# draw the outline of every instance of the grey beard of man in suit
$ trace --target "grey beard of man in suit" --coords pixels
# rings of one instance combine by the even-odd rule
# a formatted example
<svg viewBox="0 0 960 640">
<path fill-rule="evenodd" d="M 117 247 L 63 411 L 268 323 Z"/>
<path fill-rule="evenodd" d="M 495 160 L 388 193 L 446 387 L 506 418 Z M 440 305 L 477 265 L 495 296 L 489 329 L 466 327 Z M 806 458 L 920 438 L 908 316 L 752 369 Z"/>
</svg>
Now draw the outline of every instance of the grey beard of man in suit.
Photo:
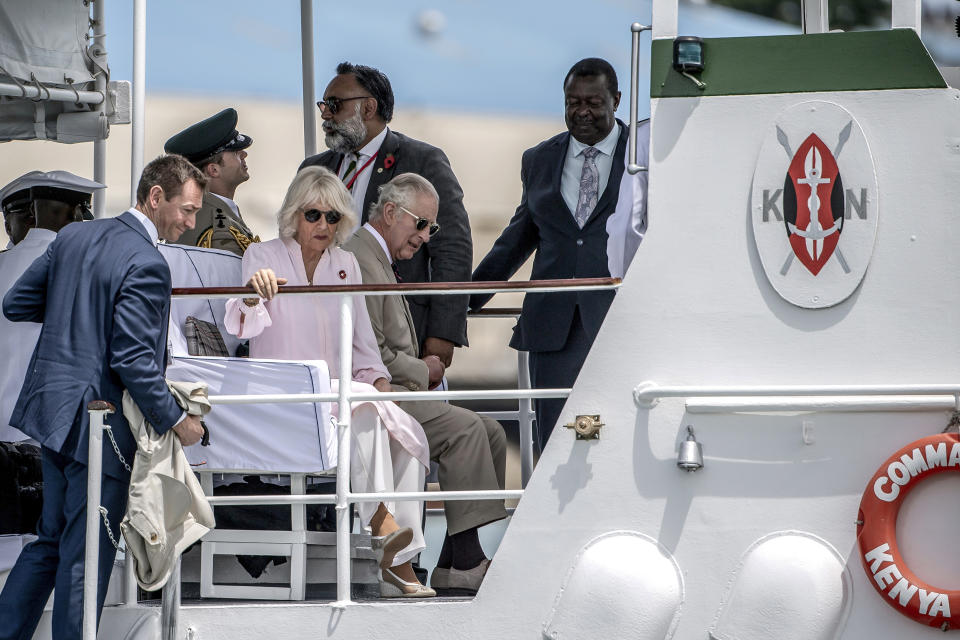
<svg viewBox="0 0 960 640">
<path fill-rule="evenodd" d="M 344 111 L 352 111 L 353 115 L 339 123 L 332 120 L 324 120 L 322 126 L 325 136 L 325 143 L 330 150 L 337 153 L 346 154 L 362 148 L 367 142 L 380 133 L 384 127 L 385 123 L 375 129 L 371 134 L 364 122 L 361 103 L 356 101 L 353 108 L 343 107 Z"/>
<path fill-rule="evenodd" d="M 337 66 L 337 73 L 324 90 L 324 98 L 319 104 L 328 151 L 306 159 L 299 168 L 318 164 L 331 170 L 343 179 L 352 193 L 361 215 L 361 222 L 366 222 L 371 205 L 377 201 L 379 187 L 397 175 L 404 173 L 416 173 L 427 179 L 440 195 L 438 219 L 444 230 L 443 236 L 409 259 L 399 260 L 397 270 L 404 282 L 469 281 L 472 264 L 472 242 L 469 221 L 462 202 L 463 193 L 446 157 L 442 150 L 388 129 L 393 113 L 394 98 L 388 78 L 377 69 L 345 62 Z M 414 296 L 407 297 L 422 353 L 437 356 L 446 368 L 452 364 L 454 346 L 466 346 L 466 296 Z M 380 137 L 379 148 L 370 145 Z"/>
</svg>

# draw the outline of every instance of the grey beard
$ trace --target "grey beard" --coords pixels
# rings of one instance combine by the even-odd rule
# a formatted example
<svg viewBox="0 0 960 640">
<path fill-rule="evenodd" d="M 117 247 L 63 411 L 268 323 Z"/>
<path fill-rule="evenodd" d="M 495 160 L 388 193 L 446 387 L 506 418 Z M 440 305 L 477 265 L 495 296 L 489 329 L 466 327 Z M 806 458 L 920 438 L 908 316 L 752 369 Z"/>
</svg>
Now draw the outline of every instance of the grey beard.
<svg viewBox="0 0 960 640">
<path fill-rule="evenodd" d="M 332 131 L 325 132 L 325 141 L 327 148 L 335 152 L 345 154 L 353 152 L 359 149 L 367 134 L 365 125 L 357 113 L 354 117 L 342 123 L 337 124 L 331 123 Z"/>
</svg>

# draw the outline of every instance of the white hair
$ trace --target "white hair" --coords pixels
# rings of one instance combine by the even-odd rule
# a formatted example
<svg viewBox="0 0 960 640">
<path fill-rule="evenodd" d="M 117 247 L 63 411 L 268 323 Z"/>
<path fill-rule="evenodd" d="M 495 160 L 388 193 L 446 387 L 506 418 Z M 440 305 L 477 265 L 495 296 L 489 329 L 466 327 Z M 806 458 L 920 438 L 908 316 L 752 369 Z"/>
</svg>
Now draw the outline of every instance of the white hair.
<svg viewBox="0 0 960 640">
<path fill-rule="evenodd" d="M 334 243 L 339 246 L 347 240 L 358 223 L 358 218 L 352 198 L 340 179 L 326 168 L 319 166 L 311 166 L 300 170 L 288 188 L 282 205 L 277 215 L 278 223 L 278 230 L 280 237 L 294 237 L 298 224 L 297 218 L 307 205 L 316 202 L 321 202 L 327 207 L 338 212 L 343 216 L 335 230 Z"/>
<path fill-rule="evenodd" d="M 437 192 L 433 186 L 426 178 L 414 173 L 404 173 L 398 175 L 388 182 L 380 187 L 377 201 L 371 205 L 368 220 L 373 221 L 379 219 L 383 213 L 384 206 L 388 201 L 400 206 L 409 209 L 413 206 L 413 201 L 418 194 L 427 194 L 439 203 L 439 198 Z"/>
</svg>

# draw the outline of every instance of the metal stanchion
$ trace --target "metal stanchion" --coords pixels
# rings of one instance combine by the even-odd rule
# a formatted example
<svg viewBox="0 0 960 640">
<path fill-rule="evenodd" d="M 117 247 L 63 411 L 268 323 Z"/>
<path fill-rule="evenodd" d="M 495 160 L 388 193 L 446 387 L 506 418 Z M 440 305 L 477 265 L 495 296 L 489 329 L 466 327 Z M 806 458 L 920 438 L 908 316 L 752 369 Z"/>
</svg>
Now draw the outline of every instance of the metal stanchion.
<svg viewBox="0 0 960 640">
<path fill-rule="evenodd" d="M 178 554 L 169 578 L 162 589 L 161 620 L 161 640 L 176 640 L 180 605 L 181 587 L 181 558 Z"/>
<path fill-rule="evenodd" d="M 110 427 L 104 424 L 104 415 L 114 413 L 114 408 L 109 402 L 95 401 L 88 404 L 87 408 L 90 414 L 88 441 L 88 464 L 87 497 L 83 599 L 83 619 L 82 624 L 83 640 L 96 640 L 100 523 L 99 509 L 101 494 L 102 454 L 103 430 Z"/>
<path fill-rule="evenodd" d="M 340 297 L 340 355 L 338 421 L 338 459 L 336 488 L 337 498 L 336 507 L 337 604 L 349 604 L 351 596 L 351 557 L 349 524 L 351 503 L 349 502 L 351 449 L 350 429 L 351 425 L 351 390 L 352 368 L 353 330 L 352 316 L 353 308 L 353 297 L 348 294 Z"/>
</svg>

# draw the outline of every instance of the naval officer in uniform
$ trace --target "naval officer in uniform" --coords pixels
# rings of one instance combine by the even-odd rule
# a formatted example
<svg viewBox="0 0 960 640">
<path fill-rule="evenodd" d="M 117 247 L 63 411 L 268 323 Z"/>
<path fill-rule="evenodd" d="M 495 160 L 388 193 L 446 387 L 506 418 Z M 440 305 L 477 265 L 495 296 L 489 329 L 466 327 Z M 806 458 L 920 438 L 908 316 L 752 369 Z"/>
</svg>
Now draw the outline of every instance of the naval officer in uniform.
<svg viewBox="0 0 960 640">
<path fill-rule="evenodd" d="M 191 126 L 170 138 L 163 147 L 166 152 L 182 155 L 192 162 L 205 176 L 208 182 L 202 208 L 196 213 L 196 227 L 183 233 L 177 244 L 191 245 L 225 250 L 241 256 L 251 242 L 260 242 L 259 237 L 253 234 L 243 219 L 233 198 L 238 186 L 250 178 L 246 163 L 247 149 L 253 142 L 252 138 L 237 131 L 238 114 L 234 108 L 227 108 L 213 116 Z"/>
<path fill-rule="evenodd" d="M 93 218 L 89 207 L 93 192 L 106 186 L 62 170 L 48 172 L 32 171 L 16 179 L 0 190 L 0 204 L 5 216 L 22 216 L 28 223 L 28 228 L 19 242 L 8 251 L 0 252 L 0 298 L 4 295 L 35 260 L 43 254 L 62 228 L 71 223 Z M 0 442 L 20 442 L 28 437 L 8 425 L 42 326 L 37 323 L 13 323 L 0 314 L 0 352 L 4 356 L 5 366 L 0 368 Z"/>
</svg>

